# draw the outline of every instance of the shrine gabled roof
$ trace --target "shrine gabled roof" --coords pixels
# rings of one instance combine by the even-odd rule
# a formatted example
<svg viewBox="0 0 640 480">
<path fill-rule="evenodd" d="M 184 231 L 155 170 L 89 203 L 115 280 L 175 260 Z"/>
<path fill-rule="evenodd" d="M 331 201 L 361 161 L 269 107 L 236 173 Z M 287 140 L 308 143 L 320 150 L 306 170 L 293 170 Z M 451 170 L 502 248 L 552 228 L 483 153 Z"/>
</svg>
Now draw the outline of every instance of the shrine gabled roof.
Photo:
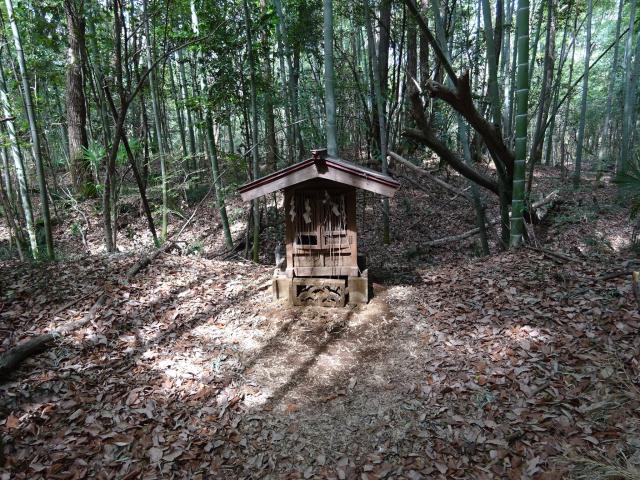
<svg viewBox="0 0 640 480">
<path fill-rule="evenodd" d="M 314 179 L 326 179 L 338 183 L 352 186 L 383 195 L 387 197 L 392 197 L 400 186 L 399 182 L 387 175 L 336 157 L 325 156 L 324 150 L 313 151 L 313 157 L 285 168 L 241 186 L 238 190 L 243 201 L 247 201 Z"/>
</svg>

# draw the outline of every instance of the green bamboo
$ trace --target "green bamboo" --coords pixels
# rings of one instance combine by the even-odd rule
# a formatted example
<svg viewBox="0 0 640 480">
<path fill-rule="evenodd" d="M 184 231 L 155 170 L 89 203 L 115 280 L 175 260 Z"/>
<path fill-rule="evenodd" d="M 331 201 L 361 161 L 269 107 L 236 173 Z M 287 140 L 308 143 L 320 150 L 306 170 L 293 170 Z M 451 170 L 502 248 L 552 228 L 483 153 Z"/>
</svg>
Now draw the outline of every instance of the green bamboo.
<svg viewBox="0 0 640 480">
<path fill-rule="evenodd" d="M 40 201 L 41 205 L 45 237 L 47 258 L 54 259 L 54 249 L 51 223 L 49 209 L 49 203 L 44 168 L 44 163 L 41 152 L 40 146 L 39 131 L 32 99 L 31 87 L 24 56 L 20 34 L 14 14 L 12 0 L 5 0 L 5 4 L 14 42 L 15 50 L 19 68 L 22 84 L 22 92 L 24 99 L 24 104 L 30 131 L 32 144 L 32 154 L 36 169 L 36 175 L 38 182 Z"/>
<path fill-rule="evenodd" d="M 588 86 L 590 65 L 591 35 L 592 0 L 588 0 L 587 25 L 585 48 L 584 73 L 583 78 L 583 88 L 581 102 L 581 109 L 578 133 L 577 149 L 574 174 L 573 179 L 573 185 L 575 189 L 579 186 L 581 178 L 581 170 L 586 123 L 587 106 L 588 96 Z"/>
<path fill-rule="evenodd" d="M 510 243 L 513 248 L 522 245 L 524 226 L 523 211 L 524 201 L 525 167 L 527 148 L 527 129 L 529 85 L 528 65 L 529 61 L 529 34 L 528 30 L 529 18 L 529 0 L 519 0 L 516 21 L 517 57 L 516 106 L 515 153 L 513 183 Z"/>
<path fill-rule="evenodd" d="M 326 128 L 327 150 L 329 155 L 334 156 L 338 155 L 336 123 L 336 107 L 334 81 L 333 41 L 333 23 L 332 0 L 323 0 L 324 38 L 324 63 L 325 98 L 326 120 Z"/>
</svg>

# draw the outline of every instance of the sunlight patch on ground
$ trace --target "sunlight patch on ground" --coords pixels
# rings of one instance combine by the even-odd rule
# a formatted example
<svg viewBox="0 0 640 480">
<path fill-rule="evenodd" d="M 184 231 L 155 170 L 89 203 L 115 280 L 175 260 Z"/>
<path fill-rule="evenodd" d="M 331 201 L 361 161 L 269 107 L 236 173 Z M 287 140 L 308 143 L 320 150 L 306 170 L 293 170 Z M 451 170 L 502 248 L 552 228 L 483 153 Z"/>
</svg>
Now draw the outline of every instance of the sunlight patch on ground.
<svg viewBox="0 0 640 480">
<path fill-rule="evenodd" d="M 613 251 L 619 252 L 627 248 L 629 244 L 629 240 L 628 236 L 618 233 L 616 234 L 610 234 L 605 236 L 611 246 L 615 250 Z"/>
<path fill-rule="evenodd" d="M 158 359 L 151 363 L 150 367 L 162 372 L 166 376 L 173 379 L 191 380 L 192 379 L 204 379 L 211 371 L 207 364 L 210 363 L 202 350 L 195 348 L 186 355 L 169 358 Z"/>
</svg>

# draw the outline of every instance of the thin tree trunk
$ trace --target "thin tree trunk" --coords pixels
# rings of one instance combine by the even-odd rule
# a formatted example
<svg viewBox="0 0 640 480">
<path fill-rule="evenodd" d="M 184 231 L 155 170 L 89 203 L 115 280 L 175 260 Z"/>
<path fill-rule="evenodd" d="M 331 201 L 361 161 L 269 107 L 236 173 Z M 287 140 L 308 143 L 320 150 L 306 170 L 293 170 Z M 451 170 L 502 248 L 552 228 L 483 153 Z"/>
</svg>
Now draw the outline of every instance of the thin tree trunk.
<svg viewBox="0 0 640 480">
<path fill-rule="evenodd" d="M 227 120 L 226 124 L 228 133 L 228 153 L 232 154 L 235 153 L 234 139 L 233 124 L 233 120 L 231 114 L 229 114 Z"/>
<path fill-rule="evenodd" d="M 572 89 L 567 92 L 569 94 L 565 108 L 565 115 L 564 115 L 562 132 L 560 138 L 561 142 L 561 156 L 560 163 L 563 170 L 566 164 L 565 158 L 566 146 L 566 137 L 569 120 Z M 573 73 L 575 62 L 575 55 L 577 35 L 577 16 L 575 16 L 574 21 L 572 45 L 572 52 L 571 61 L 569 67 L 569 73 L 568 80 L 569 88 L 571 88 L 573 77 Z M 556 103 L 556 109 L 559 108 Z"/>
<path fill-rule="evenodd" d="M 410 84 L 418 82 L 418 72 L 417 29 L 414 17 L 410 16 L 407 22 L 407 50 L 406 65 L 405 84 L 404 89 L 410 88 Z M 405 114 L 404 119 L 405 123 L 404 128 L 415 128 L 415 123 L 409 112 L 411 108 L 411 103 L 409 99 L 405 97 L 404 102 L 404 108 Z"/>
<path fill-rule="evenodd" d="M 293 119 L 292 114 L 292 104 L 294 100 L 293 95 L 291 82 L 287 78 L 287 72 L 285 68 L 285 59 L 288 65 L 289 78 L 292 74 L 291 60 L 289 55 L 285 53 L 285 49 L 283 39 L 285 33 L 284 29 L 285 25 L 285 18 L 283 13 L 281 0 L 274 0 L 274 4 L 278 18 L 278 22 L 276 26 L 276 33 L 278 49 L 278 55 L 282 88 L 286 92 L 285 99 L 285 119 L 287 123 L 286 132 L 288 157 L 286 162 L 289 164 L 293 163 L 296 149 L 295 142 L 295 126 L 293 122 L 298 119 Z"/>
<path fill-rule="evenodd" d="M 206 119 L 205 134 L 207 145 L 207 150 L 210 161 L 212 175 L 212 179 L 215 189 L 216 201 L 216 205 L 220 215 L 222 229 L 225 241 L 225 246 L 229 249 L 233 249 L 233 241 L 230 231 L 228 218 L 225 203 L 223 188 L 219 168 L 217 149 L 215 141 L 213 119 L 211 112 L 208 107 L 205 115 Z"/>
<path fill-rule="evenodd" d="M 598 156 L 598 177 L 600 176 L 604 163 L 612 157 L 611 152 L 612 152 L 610 139 L 612 106 L 613 102 L 613 96 L 618 67 L 619 47 L 619 42 L 615 43 L 611 69 L 609 73 L 609 78 L 607 96 L 605 111 L 605 117 L 600 136 L 600 140 Z M 615 38 L 619 38 L 623 14 L 624 0 L 618 0 L 618 9 Z"/>
<path fill-rule="evenodd" d="M 420 31 L 419 40 L 419 63 L 420 83 L 420 87 L 422 91 L 426 91 L 426 86 L 430 76 L 429 59 L 429 41 L 424 32 Z M 422 6 L 425 10 L 427 7 L 427 0 L 422 0 Z M 426 17 L 424 21 L 427 21 Z"/>
<path fill-rule="evenodd" d="M 228 217 L 226 209 L 221 174 L 219 168 L 218 155 L 215 140 L 213 115 L 211 111 L 211 107 L 207 104 L 203 109 L 205 118 L 204 133 L 206 143 L 206 147 L 205 151 L 209 160 L 216 199 L 216 206 L 219 212 L 223 234 L 225 241 L 225 246 L 229 249 L 233 249 L 233 243 L 230 231 Z M 195 9 L 195 5 L 192 1 L 192 28 L 195 34 L 199 35 L 199 25 L 198 16 Z M 206 94 L 206 72 L 203 67 L 200 78 L 200 88 L 202 96 Z"/>
<path fill-rule="evenodd" d="M 253 181 L 259 178 L 259 170 L 258 165 L 259 161 L 258 142 L 258 118 L 256 92 L 256 69 L 252 41 L 252 24 L 248 0 L 243 0 L 245 17 L 246 37 L 246 44 L 250 73 L 249 85 L 250 91 L 250 101 L 252 132 L 252 171 Z M 253 243 L 252 258 L 254 262 L 258 262 L 260 247 L 259 243 L 260 223 L 260 215 L 258 199 L 252 200 L 253 212 Z"/>
<path fill-rule="evenodd" d="M 631 103 L 629 123 L 629 133 L 628 144 L 627 142 L 629 152 L 635 152 L 635 138 L 637 135 L 637 99 L 636 95 L 638 83 L 638 79 L 640 75 L 640 30 L 637 34 L 635 48 L 633 68 L 628 88 L 631 93 L 630 96 L 632 98 Z"/>
<path fill-rule="evenodd" d="M 382 173 L 387 174 L 387 133 L 383 99 L 381 85 L 380 70 L 376 53 L 376 47 L 373 32 L 373 27 L 371 23 L 369 9 L 369 1 L 366 0 L 365 11 L 365 23 L 367 31 L 367 35 L 369 54 L 371 58 L 374 81 L 375 96 L 376 98 L 379 129 L 380 153 L 380 159 L 382 167 Z M 383 200 L 383 240 L 385 244 L 390 244 L 389 209 L 389 202 L 386 196 Z"/>
<path fill-rule="evenodd" d="M 149 77 L 149 88 L 151 93 L 152 103 L 152 109 L 154 120 L 154 127 L 156 135 L 158 153 L 160 158 L 161 179 L 162 201 L 161 228 L 160 238 L 163 243 L 167 237 L 168 223 L 168 188 L 167 183 L 166 160 L 162 130 L 160 107 L 158 99 L 156 77 L 154 69 L 151 68 L 154 61 L 153 50 L 153 43 L 150 34 L 150 18 L 148 10 L 148 1 L 144 0 L 143 5 L 144 23 L 146 48 L 147 52 L 147 66 L 151 71 Z"/>
<path fill-rule="evenodd" d="M 588 94 L 588 85 L 590 64 L 591 38 L 592 0 L 587 0 L 587 27 L 585 47 L 584 73 L 583 78 L 583 87 L 581 103 L 581 108 L 579 125 L 576 157 L 573 181 L 574 189 L 579 186 L 581 178 L 581 170 L 585 132 L 587 108 Z"/>
<path fill-rule="evenodd" d="M 502 85 L 504 93 L 503 99 L 504 103 L 502 123 L 503 127 L 503 135 L 506 139 L 509 128 L 508 119 L 512 86 L 510 81 L 511 77 L 510 60 L 511 62 L 511 29 L 513 22 L 513 8 L 514 0 L 507 0 L 507 7 L 505 19 L 507 23 L 503 25 L 502 48 L 500 66 L 500 76 L 502 80 Z"/>
<path fill-rule="evenodd" d="M 39 251 L 31 201 L 29 194 L 28 179 L 21 150 L 19 145 L 9 101 L 3 66 L 0 57 L 0 102 L 2 109 L 2 114 L 6 119 L 5 124 L 9 142 L 9 147 L 14 166 L 17 179 L 19 195 L 24 216 L 25 224 L 31 250 L 31 254 L 34 259 L 38 258 Z"/>
<path fill-rule="evenodd" d="M 275 130 L 275 119 L 273 101 L 273 95 L 269 90 L 265 96 L 264 104 L 266 148 L 266 164 L 271 172 L 277 171 L 277 146 Z M 273 81 L 272 70 L 270 55 L 267 52 L 264 63 L 265 77 L 265 82 L 271 90 Z M 265 49 L 268 49 L 268 36 L 265 40 Z"/>
<path fill-rule="evenodd" d="M 625 47 L 625 55 L 624 59 L 625 67 L 625 88 L 624 103 L 622 119 L 622 138 L 620 151 L 616 171 L 623 174 L 627 168 L 630 144 L 631 130 L 636 126 L 631 124 L 631 111 L 635 106 L 636 92 L 632 88 L 632 75 L 633 67 L 632 63 L 634 27 L 636 6 L 636 0 L 631 0 L 630 9 L 629 31 Z"/>
<path fill-rule="evenodd" d="M 550 102 L 553 96 L 551 92 L 555 59 L 555 11 L 554 0 L 548 0 L 547 3 L 548 14 L 546 27 L 545 54 L 543 69 L 543 75 L 538 108 L 535 130 L 532 140 L 529 162 L 529 169 L 526 188 L 526 192 L 530 193 L 532 188 L 535 165 L 541 161 Z"/>
<path fill-rule="evenodd" d="M 25 261 L 25 254 L 29 254 L 22 236 L 16 212 L 13 206 L 11 196 L 5 187 L 5 182 L 0 180 L 0 203 L 3 209 L 9 231 L 9 241 L 11 246 L 13 236 L 15 238 L 17 250 L 20 261 Z M 7 156 L 4 147 L 0 152 L 0 156 L 2 156 L 2 167 L 0 167 L 0 173 L 3 178 L 9 174 Z M 27 251 L 23 253 L 23 248 Z"/>
<path fill-rule="evenodd" d="M 484 26 L 484 34 L 487 47 L 486 52 L 489 74 L 488 89 L 493 121 L 500 129 L 501 118 L 500 101 L 497 76 L 498 68 L 498 58 L 496 54 L 499 48 L 494 39 L 494 32 L 492 27 L 491 10 L 488 0 L 482 0 L 482 6 Z"/>
<path fill-rule="evenodd" d="M 515 95 L 516 93 L 516 85 L 517 59 L 518 51 L 517 44 L 518 40 L 516 35 L 514 33 L 514 38 L 513 42 L 514 44 L 512 53 L 509 84 L 510 86 L 508 98 L 507 116 L 503 135 L 507 140 L 508 144 L 512 149 L 514 142 L 513 134 L 514 130 Z M 517 8 L 516 10 L 516 17 L 517 15 Z"/>
<path fill-rule="evenodd" d="M 536 23 L 534 39 L 532 45 L 530 45 L 533 49 L 530 55 L 528 70 L 528 76 L 529 86 L 531 83 L 534 70 L 534 64 L 537 54 L 538 47 L 542 29 L 542 22 L 544 10 L 544 7 L 546 3 L 545 1 L 541 1 L 536 17 Z"/>
<path fill-rule="evenodd" d="M 184 158 L 188 160 L 189 156 L 189 152 L 186 139 L 187 135 L 185 125 L 185 117 L 183 113 L 183 109 L 184 103 L 181 103 L 181 96 L 178 91 L 178 86 L 179 81 L 176 68 L 169 62 L 169 73 L 172 96 L 174 100 L 174 105 L 179 131 L 180 140 Z"/>
<path fill-rule="evenodd" d="M 565 26 L 563 30 L 563 34 L 559 60 L 556 72 L 556 78 L 554 82 L 553 93 L 553 99 L 551 103 L 552 111 L 557 111 L 556 106 L 558 102 L 561 83 L 564 67 L 567 57 L 567 42 L 569 26 L 569 22 L 565 22 Z M 545 160 L 545 165 L 550 165 L 555 164 L 553 157 L 553 150 L 555 126 L 555 121 L 556 115 L 552 115 L 547 130 L 547 134 Z M 573 2 L 570 3 L 568 13 L 570 14 L 573 6 Z"/>
<path fill-rule="evenodd" d="M 130 166 L 134 175 L 134 178 L 138 187 L 144 212 L 147 220 L 149 230 L 152 235 L 156 247 L 160 246 L 160 244 L 156 231 L 151 211 L 146 194 L 146 189 L 142 178 L 140 175 L 137 165 L 126 136 L 123 131 L 122 136 L 122 141 L 126 151 Z M 113 118 L 117 119 L 117 113 L 115 105 L 107 88 L 107 98 Z"/>
<path fill-rule="evenodd" d="M 323 0 L 323 19 L 324 25 L 323 29 L 324 35 L 324 71 L 325 93 L 326 127 L 327 150 L 330 156 L 337 156 L 338 152 L 336 122 L 336 107 L 334 83 L 333 42 L 333 23 L 332 0 Z"/>
<path fill-rule="evenodd" d="M 48 195 L 43 162 L 41 154 L 38 126 L 33 105 L 30 84 L 25 62 L 20 35 L 14 14 L 12 0 L 5 0 L 8 18 L 10 23 L 15 47 L 22 84 L 22 92 L 31 135 L 32 147 L 32 152 L 36 167 L 36 171 L 38 182 L 42 212 L 47 254 L 48 259 L 54 259 L 54 250 L 50 216 Z"/>
<path fill-rule="evenodd" d="M 193 121 L 191 111 L 191 109 L 188 104 L 188 88 L 184 64 L 185 60 L 183 56 L 181 49 L 178 53 L 178 66 L 180 90 L 181 94 L 181 99 L 186 111 L 186 125 L 189 141 L 189 148 L 190 160 L 194 171 L 197 168 L 195 164 L 197 153 Z"/>
<path fill-rule="evenodd" d="M 524 205 L 525 170 L 527 148 L 527 136 L 529 77 L 528 71 L 529 59 L 529 0 L 518 0 L 516 24 L 517 53 L 518 63 L 516 93 L 516 108 L 515 155 L 513 183 L 510 243 L 511 247 L 518 247 L 523 243 L 524 221 L 523 215 Z"/>
</svg>

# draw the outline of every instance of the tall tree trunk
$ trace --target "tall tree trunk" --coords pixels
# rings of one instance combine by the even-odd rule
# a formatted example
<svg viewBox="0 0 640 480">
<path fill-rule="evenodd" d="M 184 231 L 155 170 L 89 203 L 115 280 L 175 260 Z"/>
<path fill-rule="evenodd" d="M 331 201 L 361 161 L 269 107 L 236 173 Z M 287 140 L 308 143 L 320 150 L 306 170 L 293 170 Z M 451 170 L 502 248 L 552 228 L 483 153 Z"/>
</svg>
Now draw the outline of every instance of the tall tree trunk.
<svg viewBox="0 0 640 480">
<path fill-rule="evenodd" d="M 625 80 L 624 84 L 625 88 L 623 113 L 622 120 L 622 141 L 616 171 L 619 173 L 624 173 L 627 167 L 630 143 L 631 131 L 635 126 L 630 124 L 631 116 L 631 111 L 635 106 L 636 93 L 632 88 L 632 75 L 633 67 L 632 63 L 633 49 L 633 39 L 635 19 L 636 4 L 636 0 L 631 0 L 630 9 L 629 31 L 625 46 L 625 55 L 624 59 L 625 67 Z"/>
<path fill-rule="evenodd" d="M 264 57 L 264 76 L 267 87 L 267 93 L 264 98 L 265 133 L 266 147 L 266 162 L 268 169 L 272 172 L 277 171 L 277 145 L 275 129 L 275 120 L 272 88 L 273 84 L 272 65 L 269 39 L 268 32 L 265 31 L 262 38 Z"/>
<path fill-rule="evenodd" d="M 323 19 L 324 25 L 323 29 L 324 35 L 324 67 L 326 126 L 327 149 L 330 156 L 338 156 L 336 120 L 336 106 L 334 82 L 333 31 L 333 23 L 332 0 L 323 0 Z"/>
<path fill-rule="evenodd" d="M 293 97 L 292 108 L 292 117 L 295 123 L 299 116 L 299 88 L 300 66 L 300 48 L 298 47 L 294 49 L 292 56 L 292 68 L 289 80 L 291 84 L 291 88 Z M 299 159 L 305 158 L 306 153 L 305 146 L 302 134 L 302 128 L 296 123 L 294 126 L 294 135 L 295 135 L 298 152 L 297 154 Z"/>
<path fill-rule="evenodd" d="M 417 38 L 417 28 L 415 20 L 413 16 L 409 16 L 407 23 L 407 47 L 406 64 L 405 83 L 404 90 L 411 88 L 411 84 L 418 84 L 418 61 Z M 404 128 L 415 128 L 415 123 L 411 115 L 410 116 L 411 102 L 407 96 L 404 100 L 404 109 L 405 113 L 404 118 Z M 408 143 L 404 148 L 411 148 Z"/>
<path fill-rule="evenodd" d="M 588 86 L 590 63 L 591 39 L 592 2 L 592 0 L 587 0 L 587 27 L 585 47 L 584 73 L 583 80 L 583 88 L 581 102 L 580 120 L 579 123 L 577 147 L 575 166 L 573 181 L 574 189 L 579 186 L 581 178 L 581 170 L 585 132 L 588 94 Z"/>
<path fill-rule="evenodd" d="M 534 71 L 535 60 L 537 56 L 537 52 L 542 29 L 542 23 L 545 3 L 547 2 L 543 1 L 540 4 L 539 9 L 536 15 L 536 22 L 534 38 L 533 43 L 530 47 L 534 48 L 533 49 L 530 55 L 528 70 L 528 79 L 530 85 Z"/>
<path fill-rule="evenodd" d="M 176 69 L 171 61 L 168 66 L 170 70 L 169 72 L 171 91 L 171 95 L 174 101 L 174 106 L 176 114 L 176 118 L 178 125 L 179 135 L 184 158 L 188 161 L 189 155 L 186 138 L 185 117 L 182 110 L 184 105 L 181 101 L 181 96 L 178 91 L 178 86 L 179 81 Z"/>
<path fill-rule="evenodd" d="M 206 118 L 205 133 L 207 145 L 207 152 L 209 157 L 216 198 L 216 206 L 220 215 L 222 229 L 225 242 L 225 246 L 229 249 L 233 249 L 233 242 L 229 226 L 229 223 L 226 209 L 222 182 L 218 159 L 217 149 L 215 141 L 213 115 L 208 107 L 205 116 Z"/>
<path fill-rule="evenodd" d="M 634 58 L 633 69 L 630 78 L 628 88 L 630 92 L 631 104 L 629 122 L 629 136 L 626 144 L 629 152 L 636 152 L 635 143 L 635 139 L 637 135 L 637 97 L 636 95 L 638 83 L 638 79 L 640 76 L 640 31 L 638 31 L 636 39 Z"/>
<path fill-rule="evenodd" d="M 153 44 L 150 32 L 150 18 L 148 10 L 148 1 L 144 0 L 143 5 L 144 23 L 146 48 L 147 52 L 147 66 L 151 71 L 149 77 L 149 88 L 151 93 L 152 105 L 152 109 L 154 120 L 154 128 L 156 135 L 158 153 L 160 161 L 161 177 L 162 202 L 161 225 L 161 231 L 160 238 L 162 243 L 166 240 L 168 227 L 168 193 L 166 163 L 166 155 L 162 133 L 162 127 L 160 107 L 157 89 L 157 81 L 155 71 L 152 67 L 154 60 Z"/>
<path fill-rule="evenodd" d="M 197 168 L 196 162 L 197 152 L 193 121 L 190 107 L 188 103 L 189 96 L 188 93 L 188 87 L 184 65 L 186 60 L 183 57 L 182 50 L 178 51 L 179 74 L 181 98 L 186 111 L 186 124 L 189 140 L 189 150 L 191 163 L 191 168 L 195 171 Z"/>
<path fill-rule="evenodd" d="M 235 153 L 234 139 L 233 122 L 233 118 L 231 114 L 229 114 L 227 120 L 226 124 L 228 133 L 228 153 L 233 154 Z"/>
<path fill-rule="evenodd" d="M 510 85 L 508 99 L 508 104 L 504 132 L 504 136 L 507 141 L 510 148 L 513 148 L 514 140 L 513 136 L 514 128 L 514 120 L 516 89 L 517 61 L 518 49 L 517 44 L 518 42 L 517 35 L 514 34 L 514 44 L 511 61 L 509 85 Z M 516 14 L 516 23 L 517 21 L 517 12 Z M 507 61 L 506 57 L 504 60 Z"/>
<path fill-rule="evenodd" d="M 0 149 L 0 155 L 2 158 L 2 164 L 0 167 L 0 175 L 3 179 L 0 182 L 0 204 L 3 209 L 9 231 L 9 235 L 10 247 L 12 236 L 16 241 L 16 246 L 20 261 L 25 261 L 25 254 L 26 246 L 20 229 L 18 217 L 14 208 L 11 196 L 11 191 L 6 187 L 11 185 L 11 181 L 5 181 L 9 176 L 9 166 L 5 147 Z"/>
<path fill-rule="evenodd" d="M 88 163 L 85 159 L 83 149 L 88 146 L 86 126 L 86 103 L 84 91 L 83 70 L 84 65 L 85 37 L 84 0 L 64 0 L 64 6 L 67 18 L 68 40 L 69 45 L 67 62 L 66 83 L 66 100 L 67 126 L 69 153 L 69 159 L 71 167 L 71 178 L 77 194 L 83 195 L 88 192 L 86 185 L 90 179 L 90 172 Z"/>
<path fill-rule="evenodd" d="M 560 138 L 561 142 L 561 155 L 560 160 L 561 168 L 563 171 L 563 176 L 566 162 L 565 154 L 566 148 L 566 138 L 568 125 L 569 121 L 571 98 L 573 90 L 571 88 L 573 77 L 573 73 L 575 62 L 575 56 L 577 37 L 577 14 L 574 18 L 571 61 L 569 65 L 568 85 L 569 85 L 568 97 L 566 102 L 564 115 L 562 132 Z"/>
<path fill-rule="evenodd" d="M 528 66 L 529 60 L 529 0 L 518 0 L 518 5 L 516 23 L 516 31 L 518 64 L 516 94 L 516 107 L 515 156 L 513 180 L 512 207 L 510 243 L 512 247 L 519 247 L 523 242 L 524 225 L 523 211 L 524 207 L 525 168 L 527 149 L 527 132 L 528 110 L 529 82 Z"/>
<path fill-rule="evenodd" d="M 605 111 L 605 116 L 601 131 L 598 155 L 598 177 L 602 171 L 604 163 L 610 160 L 612 151 L 610 138 L 611 126 L 611 117 L 614 91 L 617 75 L 619 55 L 619 41 L 615 43 L 611 69 L 609 73 L 609 78 Z M 624 0 L 618 0 L 618 11 L 616 25 L 615 36 L 616 40 L 620 35 L 621 26 L 623 14 Z"/>
<path fill-rule="evenodd" d="M 422 91 L 426 91 L 426 86 L 430 76 L 429 57 L 429 41 L 424 32 L 420 31 L 419 40 L 419 63 L 420 83 L 420 87 Z M 422 8 L 427 9 L 427 0 L 422 0 Z M 425 16 L 425 23 L 427 19 Z"/>
<path fill-rule="evenodd" d="M 499 45 L 495 42 L 494 33 L 492 26 L 491 11 L 489 0 L 482 0 L 482 5 L 484 28 L 484 34 L 487 47 L 486 51 L 489 75 L 488 89 L 493 121 L 500 129 L 501 118 L 500 101 L 497 76 L 498 70 L 498 57 L 496 53 L 499 51 Z"/>
<path fill-rule="evenodd" d="M 209 160 L 216 199 L 216 206 L 220 215 L 221 224 L 226 247 L 232 250 L 233 244 L 225 203 L 223 187 L 221 177 L 222 175 L 219 168 L 218 155 L 215 140 L 213 115 L 208 101 L 207 105 L 203 108 L 205 120 L 204 133 L 206 144 L 205 152 Z M 194 2 L 192 2 L 192 27 L 194 34 L 199 35 L 199 22 L 197 13 Z M 207 95 L 207 86 L 206 71 L 203 65 L 200 77 L 200 90 L 202 95 Z"/>
<path fill-rule="evenodd" d="M 559 99 L 559 95 L 563 71 L 567 56 L 567 42 L 569 26 L 569 22 L 567 21 L 563 30 L 563 35 L 561 44 L 560 55 L 556 73 L 556 77 L 553 88 L 553 98 L 551 104 L 553 108 L 549 110 L 557 113 L 557 106 Z M 553 151 L 556 114 L 554 112 L 551 116 L 547 130 L 547 139 L 545 143 L 546 147 L 545 158 L 545 165 L 550 165 L 555 164 L 553 157 Z M 573 6 L 573 2 L 570 3 L 568 13 L 570 14 Z"/>
<path fill-rule="evenodd" d="M 379 7 L 379 22 L 378 47 L 376 51 L 380 82 L 380 90 L 382 98 L 383 111 L 386 119 L 387 115 L 387 96 L 389 69 L 389 52 L 390 44 L 391 8 L 392 4 L 391 0 L 380 0 Z M 373 99 L 374 104 L 371 110 L 373 117 L 372 125 L 373 129 L 372 135 L 375 143 L 380 150 L 381 147 L 379 143 L 380 135 L 379 131 L 380 127 L 377 111 L 377 98 Z M 372 70 L 372 75 L 377 74 Z M 388 139 L 388 131 L 386 135 Z M 371 87 L 373 88 L 373 81 Z"/>
<path fill-rule="evenodd" d="M 129 162 L 131 168 L 140 194 L 142 206 L 147 220 L 149 230 L 152 236 L 155 246 L 159 247 L 160 243 L 156 233 L 155 226 L 146 194 L 146 188 L 140 174 L 132 151 L 129 144 L 126 136 L 123 131 L 122 136 L 122 142 L 125 148 Z M 116 119 L 118 114 L 116 108 L 108 88 L 104 88 L 107 90 L 107 98 L 113 118 Z"/>
<path fill-rule="evenodd" d="M 526 188 L 526 192 L 530 193 L 532 188 L 535 165 L 541 161 L 546 127 L 549 109 L 552 97 L 553 96 L 551 91 L 553 79 L 553 75 L 555 60 L 555 11 L 554 0 L 548 0 L 547 3 L 548 14 L 546 27 L 545 54 L 543 69 L 543 75 L 537 114 L 535 130 L 533 135 L 529 161 L 529 170 Z"/>
<path fill-rule="evenodd" d="M 295 126 L 293 122 L 298 119 L 293 119 L 292 114 L 292 105 L 294 101 L 291 82 L 287 77 L 287 71 L 285 67 L 285 59 L 287 63 L 289 76 L 290 78 L 292 74 L 292 69 L 290 56 L 286 53 L 283 38 L 285 34 L 285 18 L 283 13 L 281 0 L 274 0 L 274 4 L 278 18 L 278 22 L 276 26 L 276 33 L 278 49 L 278 55 L 282 88 L 286 92 L 285 99 L 285 119 L 287 124 L 286 128 L 287 148 L 288 153 L 287 162 L 289 164 L 293 163 L 296 149 Z"/>
<path fill-rule="evenodd" d="M 125 119 L 125 97 L 123 79 L 121 40 L 122 33 L 121 18 L 119 11 L 119 2 L 115 1 L 112 3 L 113 13 L 114 68 L 116 77 L 116 81 L 120 106 L 120 111 L 116 119 L 116 123 L 113 140 L 106 160 L 105 173 L 105 178 L 103 184 L 103 221 L 106 249 L 108 253 L 112 253 L 116 251 L 117 243 L 117 224 L 114 217 L 113 211 L 115 208 L 114 194 L 116 178 L 116 159 L 124 127 Z M 104 84 L 103 89 L 108 88 Z"/>
<path fill-rule="evenodd" d="M 370 19 L 369 6 L 368 0 L 366 0 L 365 11 L 365 21 L 367 33 L 368 46 L 372 64 L 377 111 L 378 125 L 379 123 L 380 158 L 382 169 L 382 173 L 387 174 L 387 134 L 382 90 L 381 85 L 381 69 L 379 68 L 375 42 L 373 31 L 373 26 Z M 389 209 L 389 202 L 386 196 L 383 200 L 383 240 L 385 244 L 390 244 Z"/>
<path fill-rule="evenodd" d="M 502 123 L 503 127 L 503 137 L 507 138 L 507 134 L 509 129 L 508 120 L 511 97 L 511 92 L 512 88 L 511 81 L 511 71 L 510 67 L 511 57 L 511 30 L 513 23 L 513 10 L 514 0 L 507 0 L 507 8 L 505 18 L 506 23 L 503 24 L 502 49 L 500 64 L 500 76 L 502 80 L 503 89 L 505 93 L 503 99 L 504 103 Z"/>
<path fill-rule="evenodd" d="M 16 133 L 12 111 L 10 106 L 2 59 L 0 56 L 0 105 L 2 109 L 2 115 L 7 119 L 4 123 L 6 128 L 9 142 L 9 148 L 13 162 L 17 179 L 18 187 L 18 191 L 24 216 L 25 224 L 31 250 L 31 254 L 34 259 L 38 258 L 39 250 L 31 201 L 29 193 L 27 173 L 25 168 L 24 161 Z"/>
<path fill-rule="evenodd" d="M 252 172 L 253 180 L 259 179 L 259 171 L 258 132 L 258 118 L 256 92 L 256 68 L 253 49 L 252 30 L 252 22 L 249 9 L 248 0 L 243 0 L 245 17 L 246 37 L 246 45 L 249 63 L 250 75 L 249 83 L 250 91 L 250 96 L 252 147 Z M 258 262 L 260 247 L 259 243 L 260 223 L 260 216 L 258 199 L 252 200 L 253 212 L 253 243 L 252 258 L 254 262 Z"/>
<path fill-rule="evenodd" d="M 20 35 L 14 14 L 12 0 L 5 0 L 8 17 L 11 27 L 22 84 L 22 92 L 31 135 L 32 147 L 32 153 L 35 163 L 39 189 L 43 220 L 43 225 L 45 236 L 47 255 L 49 259 L 54 259 L 54 250 L 49 207 L 49 202 L 43 162 L 41 153 L 38 127 L 32 100 L 31 89 L 22 47 Z"/>
</svg>

